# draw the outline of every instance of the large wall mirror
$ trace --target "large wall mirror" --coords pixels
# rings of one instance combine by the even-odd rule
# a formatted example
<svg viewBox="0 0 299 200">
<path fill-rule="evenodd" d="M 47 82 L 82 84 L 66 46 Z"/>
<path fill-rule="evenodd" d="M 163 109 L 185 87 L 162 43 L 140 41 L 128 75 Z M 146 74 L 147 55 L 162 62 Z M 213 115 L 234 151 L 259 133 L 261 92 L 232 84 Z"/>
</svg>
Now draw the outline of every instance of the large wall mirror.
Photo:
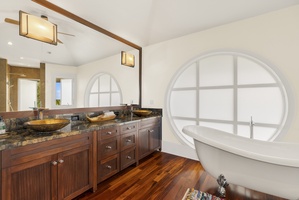
<svg viewBox="0 0 299 200">
<path fill-rule="evenodd" d="M 75 108 L 86 107 L 85 95 L 89 82 L 96 74 L 101 73 L 111 74 L 119 85 L 122 96 L 122 104 L 130 104 L 128 103 L 140 104 L 140 67 L 141 49 L 137 46 L 131 45 L 128 41 L 111 37 L 102 33 L 97 26 L 91 28 L 85 20 L 77 22 L 81 18 L 71 19 L 67 13 L 72 13 L 72 9 L 59 14 L 55 9 L 56 5 L 47 7 L 38 3 L 50 3 L 52 1 L 38 0 L 36 2 L 30 1 L 24 1 L 13 0 L 5 2 L 0 12 L 0 66 L 1 70 L 0 81 L 0 94 L 1 102 L 5 101 L 6 104 L 0 105 L 0 112 L 19 111 L 20 96 L 30 96 L 31 92 L 26 95 L 19 95 L 20 87 L 17 87 L 21 80 L 25 80 L 25 82 L 36 81 L 37 87 L 36 101 L 29 100 L 28 109 L 32 106 L 42 106 L 50 109 L 65 108 Z M 19 36 L 18 24 L 10 23 L 5 19 L 19 20 L 19 10 L 22 10 L 33 15 L 38 16 L 45 15 L 53 23 L 57 24 L 58 28 L 58 36 L 59 42 L 57 46 Z M 135 55 L 135 66 L 134 68 L 121 65 L 121 51 L 127 51 Z M 67 86 L 72 89 L 64 89 L 68 95 L 72 95 L 67 100 L 58 95 L 59 91 L 58 87 Z M 26 106 L 20 110 L 26 110 Z"/>
</svg>

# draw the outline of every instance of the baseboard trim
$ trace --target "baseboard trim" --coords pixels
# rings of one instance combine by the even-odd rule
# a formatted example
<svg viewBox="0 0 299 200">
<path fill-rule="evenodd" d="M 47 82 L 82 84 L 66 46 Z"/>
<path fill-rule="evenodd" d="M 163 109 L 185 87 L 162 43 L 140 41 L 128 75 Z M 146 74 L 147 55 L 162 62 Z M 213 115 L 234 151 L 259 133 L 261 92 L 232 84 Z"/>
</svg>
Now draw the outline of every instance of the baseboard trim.
<svg viewBox="0 0 299 200">
<path fill-rule="evenodd" d="M 180 144 L 173 143 L 165 141 L 162 141 L 162 152 L 163 152 L 175 155 L 182 157 L 188 158 L 194 160 L 198 160 L 198 158 L 195 149 L 192 148 L 188 146 Z"/>
</svg>

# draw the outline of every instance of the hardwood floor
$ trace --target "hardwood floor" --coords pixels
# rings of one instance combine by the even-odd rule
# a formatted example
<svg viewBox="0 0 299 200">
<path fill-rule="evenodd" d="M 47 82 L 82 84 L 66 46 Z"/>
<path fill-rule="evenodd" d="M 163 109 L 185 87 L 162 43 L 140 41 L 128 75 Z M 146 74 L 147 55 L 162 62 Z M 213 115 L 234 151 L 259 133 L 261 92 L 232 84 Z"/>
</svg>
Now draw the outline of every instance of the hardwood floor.
<svg viewBox="0 0 299 200">
<path fill-rule="evenodd" d="M 156 200 L 181 200 L 186 192 L 187 188 L 192 188 L 216 195 L 218 185 L 215 179 L 206 173 L 200 163 L 200 162 L 160 152 L 155 152 L 140 162 L 139 167 L 132 166 L 103 182 L 98 185 L 98 189 L 94 194 L 92 191 L 88 191 L 76 198 L 76 200 L 114 200 L 118 199 L 131 200 L 145 200 L 149 199 Z M 283 200 L 280 198 L 258 192 L 247 189 L 243 187 L 237 186 L 230 184 L 227 189 L 226 200 L 249 200 L 253 199 L 266 200 Z"/>
</svg>

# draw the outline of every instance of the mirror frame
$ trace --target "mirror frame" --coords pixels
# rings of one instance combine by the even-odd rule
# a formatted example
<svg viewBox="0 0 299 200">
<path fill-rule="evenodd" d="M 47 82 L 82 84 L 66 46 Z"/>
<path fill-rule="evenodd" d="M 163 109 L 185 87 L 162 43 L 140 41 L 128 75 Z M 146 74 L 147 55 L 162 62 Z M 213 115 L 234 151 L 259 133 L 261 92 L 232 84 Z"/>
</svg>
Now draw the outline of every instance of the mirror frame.
<svg viewBox="0 0 299 200">
<path fill-rule="evenodd" d="M 130 46 L 139 51 L 139 106 L 142 107 L 142 47 L 139 46 L 115 34 L 109 31 L 90 22 L 66 10 L 54 4 L 49 2 L 46 0 L 31 0 L 34 2 L 49 9 L 62 15 L 90 28 L 116 40 L 129 46 Z"/>
</svg>

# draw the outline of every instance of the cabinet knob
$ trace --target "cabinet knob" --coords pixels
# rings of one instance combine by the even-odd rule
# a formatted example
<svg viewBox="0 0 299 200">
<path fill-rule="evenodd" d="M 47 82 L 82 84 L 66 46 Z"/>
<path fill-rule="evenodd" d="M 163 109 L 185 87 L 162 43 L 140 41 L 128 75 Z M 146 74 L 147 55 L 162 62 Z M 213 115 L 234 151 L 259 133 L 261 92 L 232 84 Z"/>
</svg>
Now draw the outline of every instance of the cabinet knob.
<svg viewBox="0 0 299 200">
<path fill-rule="evenodd" d="M 130 156 L 125 157 L 128 159 L 132 159 L 132 157 Z"/>
<path fill-rule="evenodd" d="M 58 161 L 60 164 L 64 162 L 64 160 L 60 159 Z"/>
<path fill-rule="evenodd" d="M 128 142 L 128 143 L 133 141 L 129 140 L 131 139 L 127 139 L 126 142 Z"/>
<path fill-rule="evenodd" d="M 155 131 L 153 130 L 148 130 L 149 133 L 153 133 Z"/>
<path fill-rule="evenodd" d="M 53 165 L 57 165 L 59 163 L 56 161 L 52 161 L 51 164 Z"/>
<path fill-rule="evenodd" d="M 111 135 L 113 133 L 109 131 L 108 133 L 107 131 L 107 135 Z"/>
<path fill-rule="evenodd" d="M 106 166 L 107 169 L 111 169 L 112 167 L 109 165 Z"/>
<path fill-rule="evenodd" d="M 113 147 L 109 146 L 106 146 L 106 149 L 111 149 Z"/>
</svg>

